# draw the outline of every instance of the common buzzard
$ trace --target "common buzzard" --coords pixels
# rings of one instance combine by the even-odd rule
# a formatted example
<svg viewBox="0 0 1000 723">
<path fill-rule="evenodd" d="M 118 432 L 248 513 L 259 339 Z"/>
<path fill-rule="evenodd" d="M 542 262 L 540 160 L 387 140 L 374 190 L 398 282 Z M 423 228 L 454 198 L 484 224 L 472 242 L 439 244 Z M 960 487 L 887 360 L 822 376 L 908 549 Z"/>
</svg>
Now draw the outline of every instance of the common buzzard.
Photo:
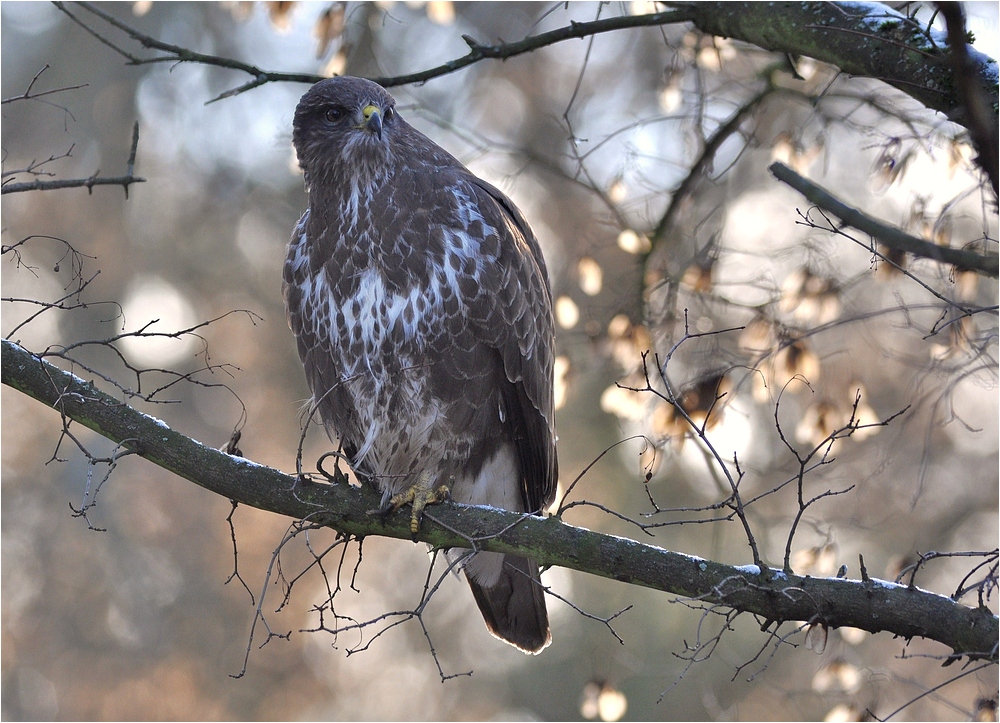
<svg viewBox="0 0 1000 723">
<path fill-rule="evenodd" d="M 553 501 L 557 478 L 553 394 L 553 315 L 546 269 L 537 240 L 520 212 L 504 194 L 478 177 L 399 116 L 392 97 L 377 84 L 359 78 L 339 77 L 318 82 L 301 98 L 294 116 L 293 141 L 309 194 L 309 206 L 293 231 L 283 272 L 283 295 L 309 386 L 331 439 L 338 438 L 355 472 L 382 492 L 383 510 L 413 502 L 412 528 L 417 531 L 423 505 L 440 500 L 443 485 L 456 501 L 537 514 Z M 526 652 L 539 653 L 551 640 L 537 562 L 517 556 L 480 552 L 468 559 L 463 569 L 490 632 Z"/>
</svg>

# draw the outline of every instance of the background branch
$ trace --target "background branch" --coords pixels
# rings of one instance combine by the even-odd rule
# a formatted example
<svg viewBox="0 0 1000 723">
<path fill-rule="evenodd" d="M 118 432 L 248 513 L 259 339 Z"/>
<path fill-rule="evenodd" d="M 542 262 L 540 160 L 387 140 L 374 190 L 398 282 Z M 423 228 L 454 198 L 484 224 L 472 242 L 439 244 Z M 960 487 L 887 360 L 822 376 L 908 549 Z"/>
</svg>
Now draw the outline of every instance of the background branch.
<svg viewBox="0 0 1000 723">
<path fill-rule="evenodd" d="M 621 29 L 685 22 L 692 18 L 688 11 L 668 11 L 656 14 L 617 17 L 583 23 L 573 22 L 568 26 L 510 43 L 492 45 L 480 44 L 469 36 L 462 36 L 470 50 L 469 54 L 420 72 L 396 76 L 371 78 L 385 88 L 421 82 L 452 73 L 485 59 L 506 59 L 527 53 L 568 39 L 581 38 Z M 159 40 L 132 28 L 90 3 L 80 3 L 81 7 L 121 30 L 144 47 L 164 52 L 169 55 L 150 58 L 141 58 L 123 49 L 88 26 L 67 9 L 65 3 L 55 2 L 58 8 L 97 39 L 129 60 L 134 65 L 164 62 L 193 62 L 238 70 L 253 76 L 252 80 L 219 95 L 213 101 L 233 96 L 270 82 L 297 82 L 314 83 L 324 79 L 323 75 L 266 71 L 256 66 L 232 59 L 200 53 Z"/>
<path fill-rule="evenodd" d="M 462 37 L 471 50 L 465 55 L 416 73 L 370 78 L 385 87 L 419 83 L 453 73 L 486 59 L 504 60 L 570 39 L 578 39 L 627 28 L 650 27 L 689 22 L 704 33 L 744 41 L 770 51 L 806 56 L 834 65 L 850 75 L 878 79 L 896 87 L 928 107 L 962 123 L 963 89 L 956 87 L 946 54 L 947 40 L 943 34 L 926 33 L 919 24 L 887 6 L 816 2 L 782 3 L 780 7 L 751 2 L 675 3 L 673 9 L 659 13 L 606 18 L 588 22 L 577 22 L 511 43 L 483 44 L 466 35 Z M 117 28 L 144 47 L 167 54 L 145 59 L 130 53 L 85 24 L 60 1 L 54 5 L 92 35 L 135 65 L 164 62 L 191 62 L 233 69 L 249 74 L 252 79 L 215 97 L 213 101 L 236 95 L 269 82 L 317 83 L 324 75 L 270 71 L 236 60 L 197 52 L 159 40 L 134 29 L 91 3 L 79 3 L 84 9 Z M 967 78 L 974 79 L 988 108 L 998 105 L 995 61 L 975 51 L 966 52 Z"/>
<path fill-rule="evenodd" d="M 673 10 L 654 14 L 612 17 L 588 22 L 572 22 L 567 26 L 551 31 L 528 37 L 516 42 L 488 45 L 480 44 L 468 35 L 462 37 L 471 49 L 468 54 L 435 67 L 412 74 L 371 78 L 384 87 L 419 83 L 451 73 L 485 59 L 507 59 L 570 39 L 579 39 L 607 32 L 628 28 L 658 26 L 690 21 L 694 16 L 686 10 Z"/>
<path fill-rule="evenodd" d="M 705 144 L 697 159 L 684 179 L 670 195 L 671 199 L 669 205 L 650 235 L 650 240 L 654 249 L 662 242 L 671 229 L 683 203 L 693 191 L 698 181 L 707 173 L 714 163 L 715 156 L 719 149 L 733 134 L 738 132 L 743 122 L 776 89 L 769 82 L 766 88 L 755 95 L 733 113 L 727 121 L 719 126 Z"/>
<path fill-rule="evenodd" d="M 162 51 L 169 55 L 147 58 L 142 58 L 125 50 L 90 27 L 68 10 L 63 2 L 54 2 L 55 6 L 95 38 L 127 59 L 131 65 L 140 65 L 167 62 L 171 63 L 182 62 L 196 63 L 239 70 L 253 76 L 252 80 L 238 87 L 217 96 L 213 101 L 232 96 L 270 82 L 293 82 L 314 83 L 322 80 L 323 76 L 311 74 L 264 71 L 256 66 L 236 60 L 197 52 L 180 46 L 164 42 L 136 30 L 118 20 L 114 16 L 87 2 L 78 3 L 81 7 L 122 31 L 145 48 Z"/>
<path fill-rule="evenodd" d="M 134 175 L 134 168 L 139 137 L 139 125 L 137 121 L 133 127 L 132 141 L 125 175 L 114 177 L 99 177 L 99 171 L 87 178 L 45 180 L 17 183 L 4 183 L 0 189 L 0 195 L 4 194 L 31 191 L 55 190 L 69 188 L 86 187 L 90 193 L 94 186 L 105 185 L 118 185 L 122 186 L 127 197 L 130 184 L 145 182 L 145 179 Z"/>
<path fill-rule="evenodd" d="M 779 162 L 769 165 L 769 171 L 778 179 L 798 191 L 810 202 L 840 218 L 844 223 L 868 234 L 882 244 L 892 249 L 954 265 L 959 269 L 970 270 L 995 279 L 998 275 L 998 254 L 978 254 L 973 252 L 945 247 L 914 237 L 896 228 L 887 225 L 847 205 L 819 186 L 804 178 L 787 166 Z"/>
</svg>

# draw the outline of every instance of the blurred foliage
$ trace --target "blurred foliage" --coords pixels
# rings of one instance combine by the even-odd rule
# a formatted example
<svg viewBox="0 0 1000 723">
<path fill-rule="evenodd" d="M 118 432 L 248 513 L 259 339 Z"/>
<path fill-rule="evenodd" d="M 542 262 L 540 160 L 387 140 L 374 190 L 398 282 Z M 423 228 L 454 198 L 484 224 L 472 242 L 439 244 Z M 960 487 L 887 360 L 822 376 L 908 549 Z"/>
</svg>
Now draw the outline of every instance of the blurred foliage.
<svg viewBox="0 0 1000 723">
<path fill-rule="evenodd" d="M 779 159 L 867 213 L 941 245 L 996 252 L 997 205 L 974 167 L 966 131 L 876 81 L 842 77 L 834 68 L 669 25 L 570 41 L 392 91 L 408 120 L 514 199 L 541 239 L 558 301 L 561 488 L 598 505 L 575 507 L 568 522 L 627 536 L 643 533 L 602 507 L 645 522 L 710 519 L 708 507 L 730 494 L 708 448 L 681 419 L 690 416 L 726 463 L 738 455 L 750 522 L 764 559 L 780 567 L 796 512 L 796 456 L 820 447 L 830 461 L 806 475 L 807 497 L 855 486 L 805 509 L 792 542 L 791 565 L 800 574 L 858 576 L 859 553 L 873 575 L 892 579 L 928 551 L 992 550 L 997 541 L 997 282 L 921 259 L 880 257 L 859 234 L 859 244 L 809 225 L 805 201 L 766 173 Z M 241 506 L 232 516 L 243 588 L 235 578 L 230 504 L 137 459 L 121 459 L 87 518 L 100 534 L 71 513 L 102 478 L 60 433 L 59 415 L 3 388 L 3 716 L 7 719 L 577 719 L 860 719 L 867 709 L 882 717 L 957 674 L 940 666 L 941 647 L 838 629 L 762 634 L 759 621 L 737 618 L 711 653 L 693 646 L 719 635 L 722 621 L 663 595 L 557 569 L 545 574 L 555 592 L 600 618 L 634 606 L 612 623 L 623 645 L 601 624 L 550 597 L 554 644 L 539 657 L 526 657 L 489 637 L 461 580 L 447 579 L 424 617 L 443 674 L 474 672 L 442 683 L 424 633 L 416 623 L 396 627 L 353 655 L 369 638 L 302 632 L 318 626 L 310 607 L 325 596 L 320 575 L 303 578 L 279 614 L 283 589 L 273 576 L 265 605 L 275 638 L 251 649 L 246 675 L 238 680 L 259 588 L 289 521 Z M 245 457 L 292 471 L 306 388 L 279 296 L 284 244 L 306 201 L 291 149 L 291 117 L 303 84 L 276 83 L 205 105 L 243 80 L 232 71 L 193 64 L 131 66 L 48 4 L 2 4 L 2 96 L 18 96 L 46 64 L 35 90 L 68 90 L 3 106 L 3 173 L 30 168 L 62 178 L 117 175 L 127 167 L 133 122 L 141 124 L 135 173 L 147 180 L 124 193 L 112 187 L 3 196 L 3 297 L 56 300 L 99 271 L 72 310 L 49 309 L 13 335 L 35 350 L 142 329 L 170 332 L 244 308 L 181 339 L 133 337 L 114 355 L 105 347 L 80 349 L 78 359 L 127 385 L 141 383 L 121 362 L 193 375 L 139 407 L 209 445 L 224 447 L 237 429 Z M 376 76 L 421 70 L 467 53 L 463 33 L 483 42 L 508 41 L 598 16 L 656 11 L 655 4 L 237 3 L 120 3 L 99 7 L 141 32 L 188 49 L 291 72 Z M 418 604 L 429 559 L 423 546 L 371 538 L 337 612 L 362 620 Z M 904 719 L 966 719 L 996 709 L 996 669 L 991 667 L 927 694 L 899 714 Z M 750 563 L 745 535 L 736 523 L 689 524 L 659 527 L 655 544 L 729 563 Z M 918 586 L 950 595 L 979 560 L 943 556 L 920 568 Z M 301 543 L 284 547 L 280 563 L 287 581 L 307 566 L 313 554 Z M 2 306 L 5 337 L 38 308 L 10 301 Z M 895 422 L 824 443 L 847 419 L 873 425 L 908 407 Z M 329 449 L 329 442 L 314 432 L 304 442 L 307 463 Z M 110 455 L 111 444 L 75 429 L 92 455 Z M 147 393 L 170 377 L 142 375 Z M 333 541 L 321 532 L 309 539 L 316 550 Z M 359 551 L 352 545 L 343 564 L 353 571 Z M 31 235 L 16 257 L 6 249 Z M 664 362 L 670 390 L 655 372 Z"/>
</svg>

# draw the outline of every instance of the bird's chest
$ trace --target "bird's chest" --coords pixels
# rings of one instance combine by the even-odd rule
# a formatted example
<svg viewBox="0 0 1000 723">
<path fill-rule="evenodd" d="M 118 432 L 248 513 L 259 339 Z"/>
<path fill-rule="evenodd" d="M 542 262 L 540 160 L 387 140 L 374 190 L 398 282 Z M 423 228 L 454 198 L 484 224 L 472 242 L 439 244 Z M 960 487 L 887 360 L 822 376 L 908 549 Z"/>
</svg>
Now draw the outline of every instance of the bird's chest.
<svg viewBox="0 0 1000 723">
<path fill-rule="evenodd" d="M 413 388 L 426 374 L 427 355 L 432 348 L 440 345 L 448 324 L 444 300 L 454 298 L 458 289 L 449 288 L 449 279 L 421 271 L 430 264 L 413 252 L 405 257 L 382 252 L 377 247 L 361 253 L 355 248 L 336 249 L 329 261 L 314 271 L 311 283 L 314 298 L 306 302 L 317 308 L 325 308 L 326 313 L 320 314 L 317 332 L 321 342 L 330 349 L 342 382 L 364 388 L 359 401 L 372 406 L 385 399 L 387 388 L 405 387 L 413 395 L 421 390 Z M 374 393 L 374 398 L 364 398 L 370 392 Z"/>
<path fill-rule="evenodd" d="M 339 276 L 324 269 L 315 278 L 316 293 L 327 304 L 326 328 L 318 333 L 327 339 L 319 343 L 329 350 L 333 370 L 330 419 L 339 432 L 355 449 L 356 460 L 368 474 L 379 477 L 408 476 L 423 457 L 435 419 L 442 421 L 431 390 L 431 350 L 442 333 L 425 288 L 401 285 L 397 277 L 377 262 L 361 267 L 354 265 L 351 276 Z"/>
<path fill-rule="evenodd" d="M 418 231 L 345 233 L 334 238 L 328 257 L 311 258 L 309 266 L 319 303 L 325 299 L 329 308 L 329 333 L 347 365 L 380 363 L 393 367 L 393 359 L 423 355 L 450 334 L 461 333 L 467 325 L 466 312 L 481 290 L 476 252 L 465 233 L 447 232 L 432 226 Z M 313 249 L 310 253 L 316 254 L 323 249 Z"/>
<path fill-rule="evenodd" d="M 345 441 L 366 475 L 404 479 L 418 468 L 434 464 L 432 460 L 455 456 L 460 450 L 451 449 L 465 438 L 455 395 L 446 382 L 457 368 L 478 367 L 479 361 L 471 358 L 475 337 L 468 312 L 479 290 L 473 256 L 455 242 L 434 243 L 433 233 L 420 233 L 424 248 L 409 248 L 402 244 L 382 245 L 367 238 L 340 236 L 331 247 L 324 247 L 333 234 L 302 235 L 300 244 L 293 243 L 285 270 L 294 291 L 285 298 L 300 313 L 291 315 L 301 320 L 300 344 L 314 396 L 320 400 L 325 422 Z M 467 372 L 457 375 L 469 380 Z"/>
<path fill-rule="evenodd" d="M 419 360 L 443 330 L 443 318 L 435 284 L 415 284 L 397 269 L 388 268 L 376 259 L 362 266 L 351 264 L 350 274 L 338 273 L 337 265 L 326 265 L 317 278 L 318 293 L 327 298 L 330 311 L 329 330 L 331 345 L 338 352 L 344 373 L 349 375 L 362 371 L 378 376 L 398 373 L 401 368 Z"/>
</svg>

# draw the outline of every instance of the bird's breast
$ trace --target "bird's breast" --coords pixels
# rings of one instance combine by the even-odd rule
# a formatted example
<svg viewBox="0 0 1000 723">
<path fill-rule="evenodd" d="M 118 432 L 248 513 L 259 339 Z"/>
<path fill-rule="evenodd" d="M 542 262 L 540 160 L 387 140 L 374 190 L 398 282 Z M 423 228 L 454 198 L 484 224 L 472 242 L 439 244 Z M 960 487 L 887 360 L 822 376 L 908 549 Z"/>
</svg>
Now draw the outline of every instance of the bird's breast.
<svg viewBox="0 0 1000 723">
<path fill-rule="evenodd" d="M 325 422 L 356 452 L 354 462 L 384 490 L 403 483 L 418 469 L 444 469 L 442 460 L 467 459 L 471 452 L 470 425 L 484 415 L 498 418 L 496 399 L 488 398 L 480 415 L 469 400 L 489 393 L 484 382 L 495 374 L 495 353 L 478 342 L 473 326 L 474 306 L 502 301 L 482 298 L 484 260 L 474 237 L 464 230 L 431 225 L 418 234 L 411 228 L 391 237 L 385 231 L 343 234 L 314 215 L 293 238 L 285 271 L 298 291 L 287 299 L 297 299 L 305 334 L 316 340 L 316 346 L 306 345 L 306 354 L 323 354 L 328 373 L 311 376 L 313 395 L 331 402 L 321 406 Z"/>
</svg>

